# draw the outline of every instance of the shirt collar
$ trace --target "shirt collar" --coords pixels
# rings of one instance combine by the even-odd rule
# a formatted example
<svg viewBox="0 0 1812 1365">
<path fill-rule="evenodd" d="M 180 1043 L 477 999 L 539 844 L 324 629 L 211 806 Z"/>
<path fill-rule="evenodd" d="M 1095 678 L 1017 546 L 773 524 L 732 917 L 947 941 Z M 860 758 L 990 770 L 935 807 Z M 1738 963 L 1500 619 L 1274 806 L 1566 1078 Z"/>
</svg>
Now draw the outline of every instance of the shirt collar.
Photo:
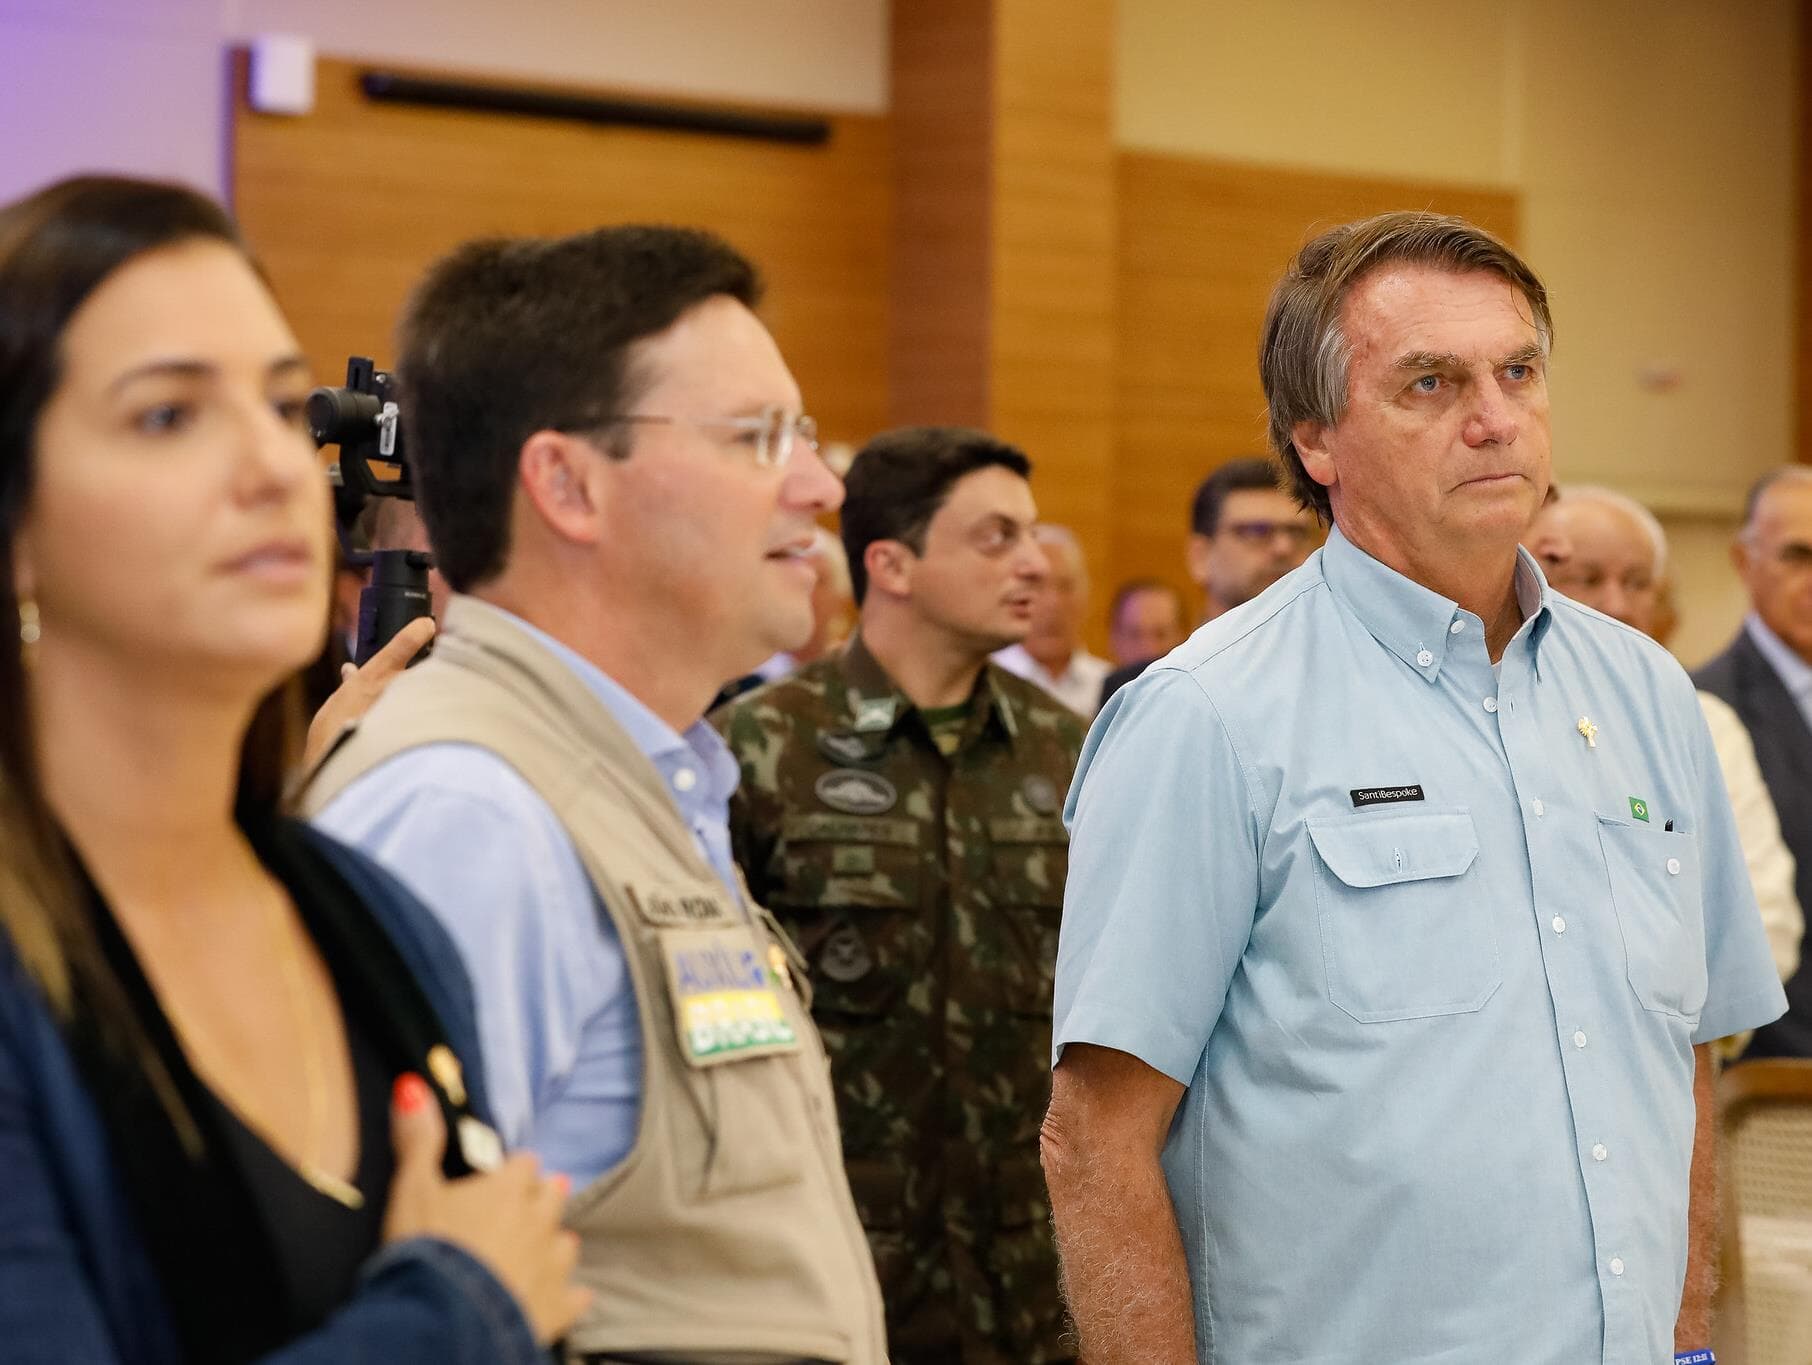
<svg viewBox="0 0 1812 1365">
<path fill-rule="evenodd" d="M 1336 526 L 1331 528 L 1322 552 L 1322 575 L 1344 607 L 1384 646 L 1430 684 L 1439 677 L 1450 642 L 1483 639 L 1484 623 L 1476 614 L 1394 570 L 1352 544 Z M 1533 654 L 1551 624 L 1550 590 L 1534 558 L 1518 546 L 1514 586 Z"/>
<path fill-rule="evenodd" d="M 692 811 L 704 803 L 727 804 L 740 779 L 740 768 L 723 738 L 701 717 L 680 734 L 590 660 L 532 624 L 494 604 L 486 604 L 502 614 L 563 663 L 606 708 L 636 746 L 659 770 L 672 796 L 683 810 Z"/>
<path fill-rule="evenodd" d="M 1745 618 L 1744 626 L 1754 644 L 1774 670 L 1790 693 L 1801 700 L 1812 696 L 1812 667 L 1753 612 Z"/>
<path fill-rule="evenodd" d="M 997 662 L 1024 677 L 1030 677 L 1035 681 L 1046 681 L 1053 686 L 1060 686 L 1078 676 L 1078 668 L 1090 657 L 1085 649 L 1077 647 L 1059 670 L 1052 671 L 1035 658 L 1022 643 L 1007 647 L 994 656 Z"/>
<path fill-rule="evenodd" d="M 867 648 L 858 629 L 846 645 L 841 658 L 845 694 L 844 701 L 850 725 L 860 733 L 890 733 L 916 706 L 898 687 Z M 991 661 L 985 665 L 971 704 L 982 704 L 987 709 L 982 724 L 990 717 L 996 718 L 1011 742 L 1017 739 L 1018 728 L 1013 709 L 999 681 L 1003 671 Z M 979 733 L 979 727 L 973 717 L 967 734 Z"/>
</svg>

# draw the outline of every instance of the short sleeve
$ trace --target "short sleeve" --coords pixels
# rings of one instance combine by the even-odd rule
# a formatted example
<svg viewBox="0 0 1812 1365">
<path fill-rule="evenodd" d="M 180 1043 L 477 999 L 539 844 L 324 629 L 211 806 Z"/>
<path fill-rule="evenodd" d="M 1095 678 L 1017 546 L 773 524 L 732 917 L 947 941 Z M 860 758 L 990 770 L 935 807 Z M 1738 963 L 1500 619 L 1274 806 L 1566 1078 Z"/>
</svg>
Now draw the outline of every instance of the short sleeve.
<svg viewBox="0 0 1812 1365">
<path fill-rule="evenodd" d="M 1693 1044 L 1703 1044 L 1772 1022 L 1786 1011 L 1786 1002 L 1756 901 L 1717 752 L 1703 714 L 1695 705 L 1680 720 L 1691 732 L 1700 808 L 1697 826 L 1708 988 Z"/>
<path fill-rule="evenodd" d="M 1258 894 L 1258 844 L 1248 782 L 1224 723 L 1192 672 L 1157 665 L 1113 696 L 1087 736 L 1066 810 L 1072 840 L 1055 984 L 1053 1063 L 1069 1043 L 1082 1042 L 1127 1052 L 1182 1084 L 1189 1085 L 1214 1027 L 1252 925 Z"/>
</svg>

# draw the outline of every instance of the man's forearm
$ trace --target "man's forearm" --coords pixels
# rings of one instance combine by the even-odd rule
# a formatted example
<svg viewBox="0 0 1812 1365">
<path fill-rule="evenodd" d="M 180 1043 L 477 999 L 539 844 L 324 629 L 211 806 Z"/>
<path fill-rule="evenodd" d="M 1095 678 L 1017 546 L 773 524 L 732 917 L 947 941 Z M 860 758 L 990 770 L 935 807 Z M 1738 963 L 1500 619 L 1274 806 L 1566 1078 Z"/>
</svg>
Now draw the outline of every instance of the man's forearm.
<svg viewBox="0 0 1812 1365">
<path fill-rule="evenodd" d="M 1065 1295 L 1080 1337 L 1082 1359 L 1088 1365 L 1195 1365 L 1194 1328 L 1189 1275 L 1171 1201 L 1156 1155 L 1092 1152 L 1073 1146 L 1068 1136 L 1047 1123 L 1042 1146 L 1062 1265 Z"/>
<path fill-rule="evenodd" d="M 1718 1138 L 1715 1101 L 1714 1068 L 1709 1047 L 1696 1047 L 1694 1093 L 1696 1110 L 1695 1136 L 1690 1175 L 1687 1267 L 1675 1336 L 1676 1351 L 1698 1349 L 1710 1345 L 1713 1294 L 1716 1288 L 1721 1227 L 1718 1176 Z"/>
</svg>

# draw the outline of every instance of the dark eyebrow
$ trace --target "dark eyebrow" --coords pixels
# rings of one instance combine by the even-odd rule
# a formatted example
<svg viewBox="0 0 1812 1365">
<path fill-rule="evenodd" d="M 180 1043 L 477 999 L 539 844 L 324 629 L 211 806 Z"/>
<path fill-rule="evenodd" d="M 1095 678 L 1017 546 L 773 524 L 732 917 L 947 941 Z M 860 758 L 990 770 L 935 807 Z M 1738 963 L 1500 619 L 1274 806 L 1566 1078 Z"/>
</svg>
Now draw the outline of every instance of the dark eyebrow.
<svg viewBox="0 0 1812 1365">
<path fill-rule="evenodd" d="M 138 380 L 153 377 L 168 377 L 198 379 L 210 378 L 218 368 L 207 361 L 168 359 L 148 362 L 127 371 L 115 379 L 107 388 L 110 395 Z M 275 359 L 267 366 L 266 377 L 270 380 L 287 377 L 298 371 L 306 374 L 308 367 L 307 359 L 298 352 Z"/>
</svg>

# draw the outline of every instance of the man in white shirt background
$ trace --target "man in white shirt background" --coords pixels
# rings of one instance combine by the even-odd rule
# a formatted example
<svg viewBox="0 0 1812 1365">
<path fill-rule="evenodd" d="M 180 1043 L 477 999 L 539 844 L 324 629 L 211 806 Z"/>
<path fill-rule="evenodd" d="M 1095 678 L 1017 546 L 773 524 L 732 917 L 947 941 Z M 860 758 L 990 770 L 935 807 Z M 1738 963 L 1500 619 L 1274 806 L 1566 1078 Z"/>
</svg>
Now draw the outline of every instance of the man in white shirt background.
<svg viewBox="0 0 1812 1365">
<path fill-rule="evenodd" d="M 992 659 L 1013 674 L 1039 685 L 1087 720 L 1098 710 L 1103 682 L 1113 665 L 1083 648 L 1081 630 L 1089 592 L 1089 578 L 1080 545 L 1073 533 L 1060 525 L 1040 524 L 1034 532 L 1049 561 L 1049 571 L 1038 592 L 1033 611 L 1031 630 L 1024 641 L 997 652 Z"/>
</svg>

